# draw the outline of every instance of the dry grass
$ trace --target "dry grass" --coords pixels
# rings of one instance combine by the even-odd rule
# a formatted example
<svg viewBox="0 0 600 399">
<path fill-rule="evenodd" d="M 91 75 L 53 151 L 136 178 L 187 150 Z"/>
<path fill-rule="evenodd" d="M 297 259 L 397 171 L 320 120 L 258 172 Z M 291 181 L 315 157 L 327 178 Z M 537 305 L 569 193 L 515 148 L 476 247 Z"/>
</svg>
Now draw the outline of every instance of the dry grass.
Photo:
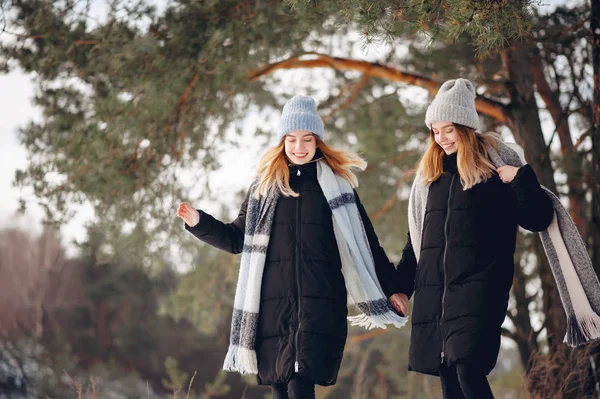
<svg viewBox="0 0 600 399">
<path fill-rule="evenodd" d="M 93 377 L 90 377 L 88 384 L 83 385 L 66 372 L 63 374 L 65 374 L 69 381 L 69 385 L 72 387 L 76 394 L 77 399 L 101 399 L 101 394 Z M 195 397 L 192 392 L 192 386 L 197 372 L 195 371 L 189 383 L 187 392 L 182 392 L 176 389 L 173 393 L 173 399 L 192 399 Z M 147 381 L 147 399 L 151 399 L 149 385 Z M 46 395 L 44 399 L 54 399 Z M 208 396 L 210 399 L 211 395 Z"/>
<path fill-rule="evenodd" d="M 93 378 L 94 377 L 90 377 L 90 382 L 86 386 L 82 386 L 79 382 L 72 378 L 69 374 L 65 372 L 65 374 L 69 380 L 71 385 L 75 390 L 77 394 L 77 399 L 99 399 L 96 384 Z"/>
<path fill-rule="evenodd" d="M 532 360 L 532 366 L 528 374 L 526 383 L 532 399 L 587 398 L 596 398 L 600 397 L 597 386 L 600 364 L 595 363 L 600 351 L 600 342 L 580 348 L 572 349 L 566 346 L 552 355 L 536 355 Z"/>
</svg>

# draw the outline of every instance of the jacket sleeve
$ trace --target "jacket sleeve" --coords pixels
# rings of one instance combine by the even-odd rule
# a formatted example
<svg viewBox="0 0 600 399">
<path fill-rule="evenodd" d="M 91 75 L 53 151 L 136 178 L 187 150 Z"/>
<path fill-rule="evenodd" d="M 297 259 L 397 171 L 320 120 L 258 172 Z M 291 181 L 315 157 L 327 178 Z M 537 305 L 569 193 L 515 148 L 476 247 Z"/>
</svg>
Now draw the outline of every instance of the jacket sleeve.
<svg viewBox="0 0 600 399">
<path fill-rule="evenodd" d="M 415 286 L 415 281 L 417 266 L 417 261 L 414 252 L 410 235 L 410 233 L 407 233 L 407 242 L 402 252 L 402 256 L 396 270 L 396 273 L 399 286 L 399 292 L 403 293 L 410 299 L 414 292 Z"/>
<path fill-rule="evenodd" d="M 516 196 L 517 206 L 517 216 L 519 225 L 525 229 L 535 232 L 545 230 L 550 224 L 552 220 L 554 212 L 552 201 L 548 195 L 544 192 L 539 183 L 534 171 L 530 165 L 523 165 L 518 171 L 514 179 L 510 184 Z"/>
<path fill-rule="evenodd" d="M 376 273 L 381 286 L 387 298 L 398 292 L 398 287 L 395 280 L 395 267 L 389 260 L 384 250 L 381 246 L 369 217 L 361 202 L 359 197 L 356 191 L 354 191 L 357 205 L 365 230 L 370 248 L 374 259 Z"/>
<path fill-rule="evenodd" d="M 224 223 L 218 220 L 209 214 L 199 210 L 200 216 L 199 222 L 193 228 L 185 223 L 185 229 L 197 238 L 210 245 L 222 250 L 235 254 L 241 253 L 243 249 L 245 230 L 245 224 L 248 202 L 250 191 L 248 192 L 237 217 L 232 223 Z"/>
</svg>

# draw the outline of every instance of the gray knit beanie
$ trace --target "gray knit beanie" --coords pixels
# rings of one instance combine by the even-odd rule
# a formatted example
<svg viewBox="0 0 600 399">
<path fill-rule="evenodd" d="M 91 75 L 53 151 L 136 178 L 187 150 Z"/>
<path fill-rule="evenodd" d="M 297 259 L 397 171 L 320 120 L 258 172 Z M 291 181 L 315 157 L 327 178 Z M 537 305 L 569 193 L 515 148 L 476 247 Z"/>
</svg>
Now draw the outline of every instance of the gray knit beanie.
<svg viewBox="0 0 600 399">
<path fill-rule="evenodd" d="M 475 106 L 476 91 L 473 83 L 466 79 L 460 78 L 447 81 L 443 83 L 433 101 L 426 111 L 425 123 L 430 130 L 433 122 L 447 121 L 473 128 L 479 131 L 479 118 Z"/>
<path fill-rule="evenodd" d="M 321 117 L 318 115 L 315 101 L 312 97 L 304 96 L 294 96 L 284 105 L 281 117 L 278 138 L 280 141 L 287 133 L 297 130 L 304 130 L 312 132 L 322 140 L 324 139 L 324 127 Z"/>
</svg>

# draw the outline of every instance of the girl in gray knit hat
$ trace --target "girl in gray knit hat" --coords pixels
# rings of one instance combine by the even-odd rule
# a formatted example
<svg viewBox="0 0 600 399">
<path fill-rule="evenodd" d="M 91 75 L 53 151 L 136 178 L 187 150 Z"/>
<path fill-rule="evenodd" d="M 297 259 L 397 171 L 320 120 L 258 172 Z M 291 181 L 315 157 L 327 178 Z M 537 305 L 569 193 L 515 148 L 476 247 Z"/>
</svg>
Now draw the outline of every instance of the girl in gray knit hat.
<svg viewBox="0 0 600 399">
<path fill-rule="evenodd" d="M 409 298 L 414 294 L 409 362 L 409 370 L 440 376 L 444 398 L 493 398 L 486 376 L 494 368 L 500 348 L 501 328 L 507 308 L 514 270 L 513 258 L 518 225 L 530 231 L 543 231 L 550 225 L 554 214 L 552 200 L 542 189 L 532 168 L 528 165 L 517 167 L 494 162 L 498 152 L 506 147 L 495 135 L 478 133 L 479 118 L 475 108 L 476 91 L 473 84 L 464 78 L 446 81 L 427 110 L 425 122 L 430 131 L 430 144 L 420 163 L 409 199 L 409 235 L 397 272 L 401 287 L 401 311 L 407 315 Z"/>
<path fill-rule="evenodd" d="M 331 148 L 324 141 L 323 123 L 317 112 L 315 101 L 309 97 L 297 96 L 286 102 L 281 119 L 277 145 L 267 151 L 259 163 L 257 178 L 252 184 L 237 218 L 231 223 L 226 224 L 186 203 L 179 205 L 178 214 L 186 223 L 185 228 L 202 241 L 232 253 L 242 253 L 238 284 L 235 297 L 229 349 L 223 366 L 226 370 L 257 374 L 259 385 L 271 385 L 274 398 L 315 398 L 314 384 L 335 385 L 347 336 L 347 299 L 361 311 L 348 319 L 355 325 L 385 328 L 389 323 L 401 328 L 407 319 L 396 310 L 399 296 L 396 292 L 395 270 L 380 245 L 370 220 L 354 188 L 359 186 L 353 169 L 363 170 L 367 163 L 357 155 Z"/>
</svg>

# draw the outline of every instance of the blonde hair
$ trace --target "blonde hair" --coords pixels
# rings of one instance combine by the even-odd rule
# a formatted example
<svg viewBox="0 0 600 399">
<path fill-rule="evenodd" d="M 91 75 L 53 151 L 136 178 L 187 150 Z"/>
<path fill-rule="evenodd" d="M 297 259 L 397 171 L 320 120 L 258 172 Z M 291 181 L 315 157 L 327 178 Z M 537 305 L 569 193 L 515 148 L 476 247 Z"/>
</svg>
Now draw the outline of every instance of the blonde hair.
<svg viewBox="0 0 600 399">
<path fill-rule="evenodd" d="M 285 154 L 285 137 L 279 144 L 271 148 L 264 154 L 259 163 L 257 170 L 257 175 L 259 182 L 258 187 L 255 193 L 256 197 L 269 195 L 274 190 L 278 190 L 282 195 L 296 197 L 300 195 L 293 191 L 289 183 L 290 179 L 288 166 L 290 162 Z M 352 169 L 363 170 L 367 167 L 367 162 L 357 154 L 349 152 L 338 150 L 328 146 L 316 136 L 312 135 L 316 138 L 316 147 L 321 150 L 325 161 L 336 175 L 340 176 L 347 180 L 353 188 L 358 187 L 358 180 Z"/>
<path fill-rule="evenodd" d="M 489 159 L 487 149 L 487 145 L 497 148 L 497 139 L 494 133 L 477 134 L 472 128 L 457 124 L 453 124 L 457 133 L 457 163 L 460 180 L 464 190 L 467 190 L 479 183 L 487 181 L 493 174 L 496 170 L 494 166 Z M 430 128 L 430 144 L 419 164 L 419 176 L 424 184 L 429 185 L 440 177 L 443 172 L 443 165 L 444 151 L 434 138 L 434 132 Z"/>
</svg>

